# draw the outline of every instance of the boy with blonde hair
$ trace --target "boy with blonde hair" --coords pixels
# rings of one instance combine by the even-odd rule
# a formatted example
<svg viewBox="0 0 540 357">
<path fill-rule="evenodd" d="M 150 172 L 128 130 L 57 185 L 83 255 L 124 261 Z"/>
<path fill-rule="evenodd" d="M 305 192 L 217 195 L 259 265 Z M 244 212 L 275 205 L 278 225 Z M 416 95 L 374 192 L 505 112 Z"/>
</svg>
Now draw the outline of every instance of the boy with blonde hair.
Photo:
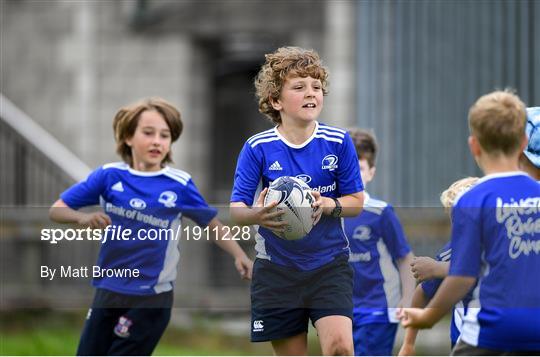
<svg viewBox="0 0 540 357">
<path fill-rule="evenodd" d="M 435 259 L 428 257 L 415 257 L 410 269 L 419 283 L 413 294 L 411 307 L 417 307 L 422 308 L 426 306 L 430 299 L 432 299 L 445 277 L 447 276 L 452 252 L 451 247 L 451 243 L 449 240 L 438 252 Z M 466 191 L 475 185 L 479 178 L 477 177 L 466 177 L 455 182 L 441 194 L 440 201 L 451 219 L 451 209 L 456 199 Z M 457 304 L 453 309 L 450 331 L 451 347 L 454 347 L 461 333 L 461 327 L 464 315 L 471 297 L 469 292 L 466 297 Z M 403 343 L 398 354 L 400 356 L 408 356 L 415 355 L 415 344 L 418 331 L 417 329 L 410 327 L 406 329 Z"/>
<path fill-rule="evenodd" d="M 527 143 L 525 134 L 526 114 L 525 105 L 516 95 L 505 91 L 496 91 L 479 98 L 469 111 L 469 123 L 471 134 L 469 141 L 470 150 L 479 166 L 486 175 L 472 188 L 457 199 L 452 210 L 452 256 L 449 273 L 426 309 L 404 309 L 400 314 L 404 327 L 430 328 L 478 282 L 473 292 L 473 297 L 463 323 L 461 338 L 453 350 L 452 355 L 499 354 L 537 354 L 540 350 L 540 330 L 537 325 L 540 320 L 540 286 L 536 272 L 540 271 L 540 185 L 524 173 L 518 170 L 518 160 Z"/>
<path fill-rule="evenodd" d="M 415 282 L 409 267 L 412 261 L 413 256 L 399 220 L 391 205 L 386 202 L 373 198 L 364 191 L 364 211 L 356 217 L 348 217 L 344 219 L 344 229 L 350 243 L 350 252 L 349 262 L 355 271 L 353 301 L 354 303 L 353 336 L 356 356 L 391 355 L 397 330 L 396 307 L 410 306 L 410 302 L 415 286 Z M 363 129 L 354 128 L 349 131 L 357 152 L 362 181 L 366 185 L 374 179 L 376 168 L 377 144 L 374 135 Z"/>
</svg>

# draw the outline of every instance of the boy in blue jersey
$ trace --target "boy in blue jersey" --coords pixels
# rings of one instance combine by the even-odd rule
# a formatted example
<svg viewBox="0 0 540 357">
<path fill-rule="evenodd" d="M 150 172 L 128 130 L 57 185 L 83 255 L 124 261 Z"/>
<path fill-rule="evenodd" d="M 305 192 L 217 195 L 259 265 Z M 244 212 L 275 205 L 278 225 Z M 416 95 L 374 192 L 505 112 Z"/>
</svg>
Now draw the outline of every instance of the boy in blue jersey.
<svg viewBox="0 0 540 357">
<path fill-rule="evenodd" d="M 423 308 L 434 296 L 442 281 L 448 274 L 451 256 L 451 242 L 447 242 L 440 250 L 437 254 L 435 259 L 428 257 L 415 257 L 411 266 L 411 270 L 417 280 L 420 284 L 415 289 L 412 300 L 411 307 Z M 440 199 L 443 206 L 449 214 L 456 198 L 471 187 L 478 181 L 478 177 L 468 177 L 455 182 L 446 190 L 441 195 Z M 464 315 L 471 297 L 470 292 L 465 298 L 456 305 L 453 309 L 450 331 L 451 347 L 454 347 L 461 333 L 461 328 Z M 411 356 L 415 355 L 415 344 L 418 331 L 417 329 L 410 327 L 406 329 L 403 343 L 398 354 L 400 356 Z"/>
<path fill-rule="evenodd" d="M 528 140 L 528 145 L 520 156 L 520 168 L 536 180 L 540 182 L 540 107 L 531 107 L 527 109 L 527 118 L 526 133 Z"/>
<path fill-rule="evenodd" d="M 349 262 L 354 270 L 354 285 L 353 298 L 354 306 L 353 333 L 355 356 L 391 355 L 397 329 L 396 307 L 409 307 L 415 284 L 410 268 L 413 256 L 398 218 L 393 209 L 388 203 L 373 198 L 364 191 L 364 208 L 361 214 L 355 217 L 344 218 L 344 229 L 350 243 L 350 253 Z M 356 149 L 363 184 L 366 185 L 373 180 L 376 169 L 377 144 L 374 135 L 362 129 L 351 129 L 349 132 Z"/>
<path fill-rule="evenodd" d="M 478 282 L 463 322 L 461 338 L 453 350 L 453 355 L 498 354 L 536 354 L 540 352 L 540 330 L 537 325 L 540 320 L 540 281 L 536 272 L 540 271 L 540 185 L 529 176 L 518 170 L 518 158 L 528 143 L 525 134 L 526 116 L 525 106 L 517 96 L 508 92 L 496 91 L 478 99 L 469 112 L 469 124 L 471 132 L 469 147 L 474 158 L 486 175 L 472 188 L 457 199 L 452 210 L 452 255 L 448 277 L 443 282 L 426 309 L 404 309 L 400 315 L 404 327 L 429 328 L 434 324 Z"/>
<path fill-rule="evenodd" d="M 251 291 L 252 311 L 252 341 L 271 341 L 275 355 L 305 355 L 307 351 L 307 334 L 310 319 L 318 332 L 322 355 L 349 355 L 353 354 L 352 331 L 352 271 L 348 264 L 348 241 L 342 229 L 340 216 L 356 216 L 362 208 L 363 190 L 356 154 L 347 131 L 319 123 L 317 119 L 323 107 L 323 97 L 327 92 L 327 73 L 316 52 L 295 47 L 285 47 L 266 55 L 266 60 L 255 80 L 256 93 L 259 101 L 259 111 L 267 116 L 277 126 L 248 139 L 239 155 L 231 201 L 231 215 L 236 222 L 243 225 L 259 225 L 256 245 L 257 257 L 254 267 Z M 272 212 L 277 201 L 263 208 L 263 202 L 269 183 L 281 176 L 295 176 L 305 181 L 312 189 L 316 199 L 314 217 L 316 224 L 307 237 L 294 241 L 284 240 L 273 232 L 283 230 L 284 223 L 275 221 L 280 212 Z M 259 184 L 263 190 L 255 201 Z"/>
<path fill-rule="evenodd" d="M 120 270 L 131 272 L 124 277 L 93 274 L 93 284 L 97 289 L 92 306 L 88 314 L 77 351 L 77 355 L 148 355 L 152 353 L 169 321 L 173 302 L 173 288 L 179 256 L 177 232 L 181 232 L 181 218 L 185 216 L 217 233 L 216 243 L 234 257 L 236 268 L 243 278 L 251 278 L 252 263 L 237 243 L 231 240 L 220 240 L 225 237 L 223 226 L 216 218 L 217 210 L 208 206 L 198 191 L 189 174 L 165 165 L 171 161 L 171 144 L 179 138 L 183 125 L 178 110 L 161 98 L 150 98 L 121 109 L 115 116 L 113 125 L 118 153 L 125 162 L 104 165 L 90 174 L 88 178 L 65 191 L 50 210 L 51 220 L 61 223 L 76 223 L 94 229 L 104 229 L 104 235 L 96 266 L 107 271 Z M 100 204 L 104 211 L 90 213 L 80 212 L 78 208 Z M 159 230 L 166 233 L 159 239 L 150 239 L 151 235 Z M 121 238 L 113 232 L 121 231 L 129 233 Z"/>
</svg>

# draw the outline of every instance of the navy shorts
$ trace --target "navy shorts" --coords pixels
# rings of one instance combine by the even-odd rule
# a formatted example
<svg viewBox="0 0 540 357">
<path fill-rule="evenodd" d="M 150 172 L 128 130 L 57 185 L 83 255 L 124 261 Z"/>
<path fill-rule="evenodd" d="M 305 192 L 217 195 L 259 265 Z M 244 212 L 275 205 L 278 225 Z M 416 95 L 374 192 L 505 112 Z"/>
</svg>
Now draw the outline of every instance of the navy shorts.
<svg viewBox="0 0 540 357">
<path fill-rule="evenodd" d="M 369 323 L 371 324 L 353 325 L 354 351 L 356 356 L 391 356 L 395 338 L 397 331 L 397 323 Z"/>
<path fill-rule="evenodd" d="M 173 297 L 172 291 L 150 296 L 135 296 L 121 294 L 102 289 L 97 289 L 92 306 L 88 313 L 76 355 L 150 355 L 159 341 L 170 319 Z"/>
<path fill-rule="evenodd" d="M 251 292 L 252 318 L 251 323 L 251 342 L 259 342 L 276 340 L 294 336 L 308 331 L 309 319 L 313 324 L 319 319 L 326 316 L 339 315 L 348 317 L 352 319 L 353 306 L 352 299 L 353 271 L 349 264 L 346 254 L 337 257 L 331 262 L 317 269 L 310 271 L 301 271 L 288 267 L 281 266 L 262 259 L 256 259 L 254 265 Z"/>
</svg>

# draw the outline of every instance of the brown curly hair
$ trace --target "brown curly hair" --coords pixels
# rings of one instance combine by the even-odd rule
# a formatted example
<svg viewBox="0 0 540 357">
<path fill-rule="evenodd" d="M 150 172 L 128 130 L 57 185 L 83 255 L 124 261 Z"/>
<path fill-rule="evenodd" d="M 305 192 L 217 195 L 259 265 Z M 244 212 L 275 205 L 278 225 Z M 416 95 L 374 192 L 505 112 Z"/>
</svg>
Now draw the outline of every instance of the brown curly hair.
<svg viewBox="0 0 540 357">
<path fill-rule="evenodd" d="M 156 111 L 162 115 L 169 128 L 171 136 L 171 144 L 175 142 L 180 136 L 183 129 L 183 125 L 180 113 L 172 104 L 161 98 L 155 97 L 144 99 L 120 109 L 115 116 L 113 122 L 113 127 L 116 144 L 116 150 L 125 162 L 132 166 L 133 162 L 131 147 L 127 145 L 126 141 L 133 137 L 139 121 L 141 114 L 146 111 Z M 171 152 L 169 151 L 163 160 L 161 164 L 172 162 Z"/>
<path fill-rule="evenodd" d="M 323 95 L 328 95 L 328 70 L 324 67 L 320 58 L 317 52 L 313 50 L 308 50 L 297 47 L 280 47 L 275 52 L 265 55 L 266 60 L 256 77 L 254 82 L 258 101 L 259 111 L 271 120 L 274 124 L 279 125 L 281 121 L 280 113 L 272 107 L 272 100 L 278 100 L 284 83 L 288 76 L 310 77 L 321 80 Z"/>
</svg>

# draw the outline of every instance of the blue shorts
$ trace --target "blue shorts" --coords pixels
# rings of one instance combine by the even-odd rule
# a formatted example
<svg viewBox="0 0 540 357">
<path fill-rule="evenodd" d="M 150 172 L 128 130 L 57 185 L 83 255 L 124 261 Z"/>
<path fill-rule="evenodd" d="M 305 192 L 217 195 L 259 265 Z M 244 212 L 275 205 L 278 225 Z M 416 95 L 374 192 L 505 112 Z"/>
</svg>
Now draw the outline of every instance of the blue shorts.
<svg viewBox="0 0 540 357">
<path fill-rule="evenodd" d="M 150 296 L 133 296 L 120 294 L 103 289 L 97 289 L 92 307 L 89 311 L 78 346 L 77 355 L 151 355 L 162 335 L 170 319 L 173 296 L 172 291 Z"/>
<path fill-rule="evenodd" d="M 397 323 L 374 323 L 358 325 L 353 323 L 353 328 L 354 350 L 356 356 L 378 356 L 383 355 L 388 356 L 392 355 L 392 351 L 397 330 Z"/>
<path fill-rule="evenodd" d="M 308 331 L 309 319 L 313 324 L 319 319 L 326 316 L 340 315 L 352 318 L 353 305 L 352 300 L 353 272 L 346 255 L 335 257 L 335 260 L 317 269 L 310 271 L 299 271 L 295 269 L 278 265 L 262 259 L 257 259 L 254 265 L 251 292 L 252 317 L 251 324 L 251 342 L 259 342 L 276 340 L 294 336 Z"/>
</svg>

